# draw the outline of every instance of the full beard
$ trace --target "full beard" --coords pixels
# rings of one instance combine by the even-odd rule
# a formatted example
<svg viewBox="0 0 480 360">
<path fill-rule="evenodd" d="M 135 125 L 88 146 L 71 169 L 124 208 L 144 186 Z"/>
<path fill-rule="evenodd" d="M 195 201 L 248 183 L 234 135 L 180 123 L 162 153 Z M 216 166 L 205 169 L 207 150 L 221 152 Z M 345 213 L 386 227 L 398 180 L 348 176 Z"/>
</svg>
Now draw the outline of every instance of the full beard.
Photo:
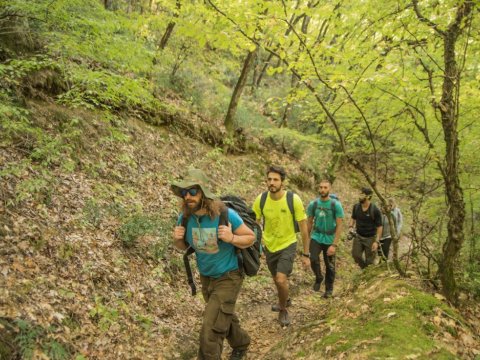
<svg viewBox="0 0 480 360">
<path fill-rule="evenodd" d="M 269 190 L 271 193 L 276 193 L 280 191 L 281 190 L 280 186 L 279 188 L 273 187 L 275 186 L 271 186 L 270 185 Z"/>
<path fill-rule="evenodd" d="M 196 202 L 185 202 L 184 207 L 186 214 L 186 215 L 190 215 L 194 214 L 201 209 L 203 204 L 203 200 Z M 190 206 L 190 204 L 195 204 L 194 206 Z"/>
</svg>

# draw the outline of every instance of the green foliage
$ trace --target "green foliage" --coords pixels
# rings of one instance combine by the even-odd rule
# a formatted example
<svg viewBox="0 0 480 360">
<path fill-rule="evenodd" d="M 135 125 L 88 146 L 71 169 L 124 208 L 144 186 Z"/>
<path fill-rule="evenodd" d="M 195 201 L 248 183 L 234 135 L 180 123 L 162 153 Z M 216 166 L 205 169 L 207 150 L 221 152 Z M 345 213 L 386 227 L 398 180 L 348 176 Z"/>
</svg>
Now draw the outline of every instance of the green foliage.
<svg viewBox="0 0 480 360">
<path fill-rule="evenodd" d="M 70 359 L 71 354 L 62 344 L 57 341 L 52 339 L 44 344 L 43 347 L 44 352 L 47 354 L 50 359 L 55 360 L 65 360 Z"/>
<path fill-rule="evenodd" d="M 18 329 L 18 333 L 15 339 L 15 341 L 19 348 L 23 359 L 34 359 L 34 350 L 41 349 L 51 360 L 65 360 L 70 358 L 72 354 L 68 347 L 53 338 L 54 328 L 50 329 L 53 333 L 22 319 L 19 319 L 14 322 Z"/>
<path fill-rule="evenodd" d="M 474 296 L 474 298 L 479 299 L 480 297 L 480 266 L 478 261 L 472 262 L 467 263 L 465 271 L 462 271 L 462 275 L 459 278 L 459 285 L 461 289 Z"/>
<path fill-rule="evenodd" d="M 148 112 L 153 112 L 161 110 L 161 103 L 153 97 L 152 90 L 144 80 L 130 79 L 118 74 L 105 70 L 92 71 L 81 67 L 72 67 L 72 72 L 71 77 L 74 84 L 67 92 L 59 96 L 59 102 L 74 106 L 83 106 L 89 108 L 101 108 L 111 110 L 128 109 L 132 110 L 137 109 L 141 109 Z"/>
<path fill-rule="evenodd" d="M 118 322 L 119 316 L 119 309 L 104 304 L 104 300 L 100 297 L 96 296 L 95 299 L 95 306 L 90 310 L 89 314 L 92 319 L 96 320 L 100 329 L 105 332 L 114 324 Z"/>
<path fill-rule="evenodd" d="M 167 227 L 165 221 L 156 217 L 150 216 L 140 213 L 133 215 L 126 219 L 126 220 L 117 231 L 117 235 L 125 247 L 129 248 L 134 246 L 138 238 L 145 235 L 161 235 Z M 165 249 L 165 245 L 160 244 L 156 244 L 152 249 L 155 257 L 163 256 Z"/>
<path fill-rule="evenodd" d="M 31 359 L 36 345 L 37 338 L 43 334 L 43 330 L 39 327 L 33 326 L 28 322 L 24 320 L 17 320 L 16 325 L 18 326 L 19 332 L 16 338 L 16 341 L 20 349 L 23 358 L 27 359 Z"/>
<path fill-rule="evenodd" d="M 139 237 L 147 234 L 155 230 L 154 224 L 150 218 L 142 214 L 138 214 L 140 215 L 135 215 L 128 219 L 118 230 L 117 235 L 121 240 L 123 245 L 128 248 L 134 246 L 136 241 Z"/>
<path fill-rule="evenodd" d="M 147 331 L 151 331 L 149 330 L 151 329 L 153 324 L 153 319 L 149 316 L 145 316 L 140 314 L 136 314 L 134 318 L 140 325 L 143 328 Z"/>
</svg>

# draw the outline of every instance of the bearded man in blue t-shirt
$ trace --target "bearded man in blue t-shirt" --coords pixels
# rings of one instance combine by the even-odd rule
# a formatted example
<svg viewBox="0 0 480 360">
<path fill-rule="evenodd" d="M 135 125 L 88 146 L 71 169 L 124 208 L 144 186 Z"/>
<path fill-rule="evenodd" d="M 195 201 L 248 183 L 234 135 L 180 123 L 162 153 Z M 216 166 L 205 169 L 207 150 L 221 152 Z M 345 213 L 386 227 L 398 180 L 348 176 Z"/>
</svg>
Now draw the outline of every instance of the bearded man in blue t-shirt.
<svg viewBox="0 0 480 360">
<path fill-rule="evenodd" d="M 202 171 L 197 169 L 191 169 L 183 181 L 172 183 L 171 188 L 175 195 L 183 199 L 183 209 L 173 233 L 174 244 L 178 249 L 185 250 L 191 246 L 195 251 L 202 287 L 202 294 L 206 303 L 200 337 L 200 344 L 198 354 L 198 359 L 213 360 L 221 359 L 224 338 L 226 338 L 233 350 L 230 359 L 240 359 L 244 357 L 250 342 L 250 337 L 240 326 L 238 317 L 234 313 L 235 304 L 240 291 L 243 280 L 243 274 L 239 269 L 235 248 L 246 248 L 252 245 L 255 239 L 254 232 L 244 224 L 240 216 L 233 209 L 228 209 L 228 225 L 219 225 L 220 213 L 225 210 L 225 205 L 215 197 L 208 187 L 209 180 Z M 184 215 L 189 220 L 183 221 Z"/>
<path fill-rule="evenodd" d="M 323 279 L 320 263 L 320 255 L 322 252 L 325 265 L 325 289 L 324 298 L 332 297 L 335 277 L 335 260 L 336 248 L 340 240 L 344 215 L 343 209 L 339 200 L 330 197 L 331 184 L 329 180 L 321 180 L 319 187 L 320 198 L 311 201 L 307 209 L 308 220 L 307 221 L 308 231 L 311 237 L 310 248 L 310 257 L 311 267 L 315 277 L 315 281 L 313 287 L 313 291 L 319 291 Z"/>
</svg>

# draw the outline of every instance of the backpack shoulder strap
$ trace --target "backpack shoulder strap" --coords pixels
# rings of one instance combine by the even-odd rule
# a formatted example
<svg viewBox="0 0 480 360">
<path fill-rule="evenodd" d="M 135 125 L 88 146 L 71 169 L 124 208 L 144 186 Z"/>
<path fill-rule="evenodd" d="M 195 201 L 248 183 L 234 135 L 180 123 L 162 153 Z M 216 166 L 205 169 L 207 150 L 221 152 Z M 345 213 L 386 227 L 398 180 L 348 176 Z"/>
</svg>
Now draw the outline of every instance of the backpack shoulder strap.
<svg viewBox="0 0 480 360">
<path fill-rule="evenodd" d="M 219 216 L 219 225 L 223 225 L 228 226 L 228 208 L 225 206 L 224 210 L 223 208 Z"/>
<path fill-rule="evenodd" d="M 373 203 L 371 203 L 369 208 L 370 216 L 373 222 L 375 221 L 375 215 L 376 205 Z"/>
<path fill-rule="evenodd" d="M 314 200 L 313 205 L 312 211 L 314 219 L 316 217 L 316 213 L 315 215 L 318 205 L 318 200 L 319 202 L 318 198 Z"/>
<path fill-rule="evenodd" d="M 186 236 L 186 230 L 184 239 L 185 243 L 187 246 L 187 248 L 183 256 L 183 260 L 185 268 L 187 275 L 188 283 L 191 289 L 192 295 L 193 296 L 195 295 L 197 291 L 196 286 L 191 268 L 189 261 L 189 256 L 195 252 L 194 248 L 188 244 L 185 238 Z M 182 226 L 186 229 L 187 229 L 187 225 L 188 223 L 189 217 L 184 215 L 185 216 L 182 216 L 181 226 Z"/>
<path fill-rule="evenodd" d="M 294 198 L 293 200 L 294 193 L 291 191 L 287 191 L 286 198 L 288 207 L 293 217 L 294 222 L 295 220 L 295 215 L 294 202 Z"/>
<path fill-rule="evenodd" d="M 192 296 L 196 296 L 195 295 L 197 291 L 196 286 L 191 268 L 189 261 L 189 256 L 195 252 L 194 248 L 190 246 L 189 246 L 185 252 L 183 256 L 183 260 L 185 268 L 187 275 L 188 283 L 191 289 Z"/>
<path fill-rule="evenodd" d="M 294 192 L 290 191 L 287 191 L 286 198 L 288 207 L 292 215 L 295 233 L 298 233 L 300 230 L 298 223 L 296 220 L 295 216 L 294 201 Z"/>
<path fill-rule="evenodd" d="M 332 198 L 330 198 L 331 206 L 332 215 L 334 220 L 336 220 L 336 199 Z"/>
<path fill-rule="evenodd" d="M 358 219 L 359 215 L 359 207 L 361 206 L 360 203 L 356 203 L 354 206 L 354 207 L 353 211 L 357 219 Z"/>
<path fill-rule="evenodd" d="M 268 193 L 269 192 L 264 192 L 261 194 L 260 203 L 260 209 L 263 216 L 263 210 L 267 199 Z"/>
</svg>

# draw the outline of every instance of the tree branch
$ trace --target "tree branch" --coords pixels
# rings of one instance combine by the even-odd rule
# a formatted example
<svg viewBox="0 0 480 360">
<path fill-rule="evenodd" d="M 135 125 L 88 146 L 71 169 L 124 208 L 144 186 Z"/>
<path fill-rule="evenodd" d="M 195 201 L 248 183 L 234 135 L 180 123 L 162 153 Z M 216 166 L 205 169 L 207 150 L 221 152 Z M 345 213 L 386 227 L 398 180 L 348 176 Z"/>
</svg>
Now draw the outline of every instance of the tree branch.
<svg viewBox="0 0 480 360">
<path fill-rule="evenodd" d="M 447 34 L 443 31 L 444 30 L 439 29 L 439 25 L 426 18 L 421 12 L 418 5 L 418 0 L 412 0 L 412 4 L 414 9 L 414 11 L 417 17 L 420 21 L 425 23 L 434 29 L 437 33 L 443 37 Z"/>
</svg>

